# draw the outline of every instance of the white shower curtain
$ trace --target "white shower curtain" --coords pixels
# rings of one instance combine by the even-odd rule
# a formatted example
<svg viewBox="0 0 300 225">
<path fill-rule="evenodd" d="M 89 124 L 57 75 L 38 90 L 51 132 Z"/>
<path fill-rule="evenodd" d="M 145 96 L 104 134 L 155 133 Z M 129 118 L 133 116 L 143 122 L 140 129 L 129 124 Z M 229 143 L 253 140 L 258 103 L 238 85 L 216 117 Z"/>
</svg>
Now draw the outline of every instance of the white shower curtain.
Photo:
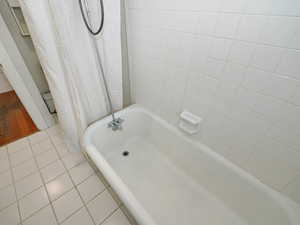
<svg viewBox="0 0 300 225">
<path fill-rule="evenodd" d="M 72 150 L 80 151 L 80 138 L 87 126 L 94 121 L 108 114 L 107 100 L 98 63 L 93 46 L 92 39 L 84 25 L 80 12 L 77 0 L 20 0 L 21 5 L 31 33 L 32 37 L 34 43 L 49 84 L 55 103 L 57 109 L 59 121 L 64 131 L 66 142 Z M 121 43 L 120 4 L 119 0 L 104 0 L 106 20 L 105 21 L 103 35 L 97 41 L 104 65 L 105 72 L 114 104 L 114 109 L 120 109 L 122 106 L 122 72 Z"/>
</svg>

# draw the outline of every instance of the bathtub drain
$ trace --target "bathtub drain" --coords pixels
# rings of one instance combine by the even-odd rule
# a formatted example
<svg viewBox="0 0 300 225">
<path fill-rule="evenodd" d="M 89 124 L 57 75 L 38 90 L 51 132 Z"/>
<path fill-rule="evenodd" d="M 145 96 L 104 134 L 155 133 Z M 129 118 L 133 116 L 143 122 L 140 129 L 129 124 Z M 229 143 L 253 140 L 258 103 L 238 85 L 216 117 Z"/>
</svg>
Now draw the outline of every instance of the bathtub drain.
<svg viewBox="0 0 300 225">
<path fill-rule="evenodd" d="M 129 151 L 123 151 L 122 155 L 125 157 L 129 155 Z"/>
</svg>

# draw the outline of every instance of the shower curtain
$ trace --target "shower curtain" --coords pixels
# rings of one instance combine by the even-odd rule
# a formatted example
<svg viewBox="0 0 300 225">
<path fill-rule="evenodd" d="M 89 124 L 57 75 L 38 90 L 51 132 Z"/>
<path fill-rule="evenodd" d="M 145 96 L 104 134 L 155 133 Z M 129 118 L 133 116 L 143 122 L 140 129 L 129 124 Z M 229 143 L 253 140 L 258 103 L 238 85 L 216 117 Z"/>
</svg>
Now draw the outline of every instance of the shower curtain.
<svg viewBox="0 0 300 225">
<path fill-rule="evenodd" d="M 47 79 L 57 108 L 58 118 L 65 135 L 65 140 L 70 149 L 74 151 L 80 151 L 80 138 L 88 125 L 108 114 L 107 98 L 99 68 L 99 63 L 96 58 L 95 51 L 92 44 L 93 39 L 88 32 L 83 22 L 77 0 L 19 0 L 35 46 Z M 104 0 L 105 12 L 105 20 L 103 34 L 97 38 L 97 45 L 101 53 L 105 74 L 113 101 L 114 110 L 122 108 L 122 70 L 121 43 L 120 4 L 119 0 Z"/>
</svg>

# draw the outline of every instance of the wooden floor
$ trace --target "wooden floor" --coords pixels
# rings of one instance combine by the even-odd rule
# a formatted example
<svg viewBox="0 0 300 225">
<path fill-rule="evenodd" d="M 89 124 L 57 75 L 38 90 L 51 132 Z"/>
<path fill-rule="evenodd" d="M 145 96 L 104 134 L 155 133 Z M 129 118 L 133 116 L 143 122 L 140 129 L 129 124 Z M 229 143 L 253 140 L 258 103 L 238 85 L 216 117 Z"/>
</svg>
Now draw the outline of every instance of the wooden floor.
<svg viewBox="0 0 300 225">
<path fill-rule="evenodd" d="M 4 93 L 0 94 L 0 146 L 7 144 L 21 138 L 29 135 L 38 131 L 37 127 L 35 125 L 26 110 L 22 104 L 14 91 Z"/>
</svg>

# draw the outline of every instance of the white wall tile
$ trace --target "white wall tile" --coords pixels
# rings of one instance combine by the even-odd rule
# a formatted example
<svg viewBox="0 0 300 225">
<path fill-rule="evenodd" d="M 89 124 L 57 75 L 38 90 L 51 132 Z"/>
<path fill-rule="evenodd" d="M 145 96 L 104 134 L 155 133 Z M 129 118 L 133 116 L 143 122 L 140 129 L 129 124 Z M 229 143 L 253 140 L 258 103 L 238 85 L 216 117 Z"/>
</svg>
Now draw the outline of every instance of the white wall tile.
<svg viewBox="0 0 300 225">
<path fill-rule="evenodd" d="M 186 94 L 183 103 L 182 111 L 184 109 L 196 114 L 204 118 L 208 111 L 212 101 L 218 84 L 218 80 L 207 76 L 203 76 L 199 74 L 193 73 L 190 78 L 186 89 Z"/>
<path fill-rule="evenodd" d="M 274 71 L 276 67 L 280 61 L 282 57 L 285 50 L 286 49 L 274 47 L 262 45 L 257 45 L 252 58 L 250 62 L 250 65 L 267 71 Z"/>
<path fill-rule="evenodd" d="M 244 86 L 249 89 L 260 92 L 264 94 L 273 96 L 274 97 L 282 99 L 289 100 L 293 94 L 298 88 L 300 84 L 300 81 L 297 81 L 288 77 L 282 76 L 277 74 L 271 73 L 256 69 L 250 68 L 249 68 L 247 72 L 247 74 L 246 78 L 243 83 L 243 87 Z"/>
<path fill-rule="evenodd" d="M 260 35 L 264 28 L 265 28 L 267 20 L 267 16 L 259 15 L 242 15 L 237 29 L 236 36 L 237 39 L 249 41 L 258 42 L 259 40 Z"/>
<path fill-rule="evenodd" d="M 285 47 L 289 46 L 289 44 L 295 33 L 299 27 L 300 25 L 300 19 L 296 17 L 273 17 L 273 16 L 268 18 L 268 23 L 267 21 L 266 25 L 262 31 L 260 38 L 260 42 L 272 45 L 280 46 Z"/>
<path fill-rule="evenodd" d="M 294 179 L 298 168 L 292 159 L 300 147 L 300 109 L 300 49 L 299 0 L 192 0 L 187 2 L 182 0 L 142 1 L 129 0 L 130 6 L 136 9 L 128 11 L 128 36 L 130 69 L 133 101 L 149 108 L 171 123 L 176 123 L 180 111 L 186 109 L 204 118 L 203 126 L 201 132 L 196 138 L 241 167 L 249 166 L 249 171 L 263 182 L 281 191 L 284 185 Z M 298 201 L 299 192 L 293 185 L 290 191 L 283 192 Z M 279 154 L 280 150 L 272 152 L 274 142 L 290 150 Z M 284 178 L 276 172 L 283 170 Z M 270 163 L 273 156 L 277 163 Z M 164 94 L 160 90 L 167 90 Z M 258 167 L 254 168 L 257 161 Z"/>
<path fill-rule="evenodd" d="M 272 5 L 274 2 L 273 0 L 251 0 L 246 2 L 245 11 L 246 13 L 257 14 L 267 14 L 271 13 L 271 9 Z"/>
<path fill-rule="evenodd" d="M 232 40 L 227 39 L 215 38 L 214 40 L 213 38 L 212 46 L 210 54 L 211 57 L 217 59 L 224 60 L 228 57 L 229 51 L 233 42 Z"/>
<path fill-rule="evenodd" d="M 248 65 L 254 51 L 255 45 L 250 43 L 239 41 L 235 41 L 232 45 L 230 50 L 228 60 L 234 62 L 246 65 Z"/>
<path fill-rule="evenodd" d="M 300 49 L 300 27 L 299 25 L 296 31 L 293 35 L 291 39 L 288 44 L 288 46 L 289 48 Z"/>
<path fill-rule="evenodd" d="M 272 10 L 271 13 L 277 15 L 286 15 L 295 16 L 299 16 L 300 12 L 300 2 L 297 0 L 275 0 L 277 1 L 272 1 L 271 10 Z"/>
<path fill-rule="evenodd" d="M 225 65 L 225 62 L 220 60 L 218 60 L 211 58 L 207 58 L 205 64 L 204 64 L 201 72 L 205 75 L 210 76 L 214 78 L 220 78 L 222 72 Z"/>
<path fill-rule="evenodd" d="M 224 12 L 243 12 L 245 7 L 245 4 L 247 0 L 223 0 L 222 2 L 221 11 Z"/>
<path fill-rule="evenodd" d="M 160 16 L 160 27 L 168 29 L 177 30 L 175 31 L 189 32 L 193 33 L 196 31 L 196 27 L 198 20 L 198 15 L 199 14 L 187 12 L 189 13 L 181 12 L 170 12 L 166 13 L 161 13 Z"/>
<path fill-rule="evenodd" d="M 215 33 L 218 36 L 230 38 L 230 37 L 234 37 L 237 30 L 239 19 L 240 21 L 240 15 L 238 14 L 221 14 L 218 16 L 217 23 Z"/>
<path fill-rule="evenodd" d="M 234 63 L 227 63 L 222 74 L 222 75 L 219 80 L 223 83 L 226 84 L 234 86 L 239 86 L 243 80 L 246 74 L 247 70 L 247 69 L 245 66 Z"/>
<path fill-rule="evenodd" d="M 293 92 L 289 100 L 290 102 L 296 105 L 300 106 L 300 86 L 297 86 Z"/>
<path fill-rule="evenodd" d="M 284 55 L 282 60 L 279 65 L 276 71 L 281 74 L 287 75 L 293 77 L 297 79 L 300 79 L 300 50 L 288 50 Z"/>
<path fill-rule="evenodd" d="M 211 35 L 213 34 L 216 26 L 217 20 L 217 15 L 219 14 L 213 13 L 200 13 L 198 16 L 198 22 L 196 26 L 196 32 L 200 34 L 204 34 Z"/>
</svg>

